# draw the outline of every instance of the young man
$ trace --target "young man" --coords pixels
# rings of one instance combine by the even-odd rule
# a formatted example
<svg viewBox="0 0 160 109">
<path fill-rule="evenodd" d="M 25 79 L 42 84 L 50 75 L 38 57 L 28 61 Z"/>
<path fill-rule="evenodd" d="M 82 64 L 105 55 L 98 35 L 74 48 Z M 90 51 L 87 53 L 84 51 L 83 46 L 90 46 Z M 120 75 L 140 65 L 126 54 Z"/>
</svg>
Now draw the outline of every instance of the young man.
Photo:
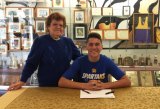
<svg viewBox="0 0 160 109">
<path fill-rule="evenodd" d="M 88 51 L 88 55 L 80 57 L 77 60 L 73 62 L 72 66 L 66 71 L 60 79 L 58 84 L 60 87 L 64 87 L 81 89 L 94 90 L 98 90 L 112 88 L 127 87 L 131 86 L 131 82 L 130 81 L 127 77 L 112 61 L 112 60 L 103 55 L 100 54 L 100 53 L 102 49 L 102 43 L 101 36 L 97 33 L 90 33 L 88 36 L 87 41 L 87 45 L 86 47 Z M 115 78 L 119 81 L 113 82 L 108 82 L 108 74 L 110 74 Z"/>
</svg>

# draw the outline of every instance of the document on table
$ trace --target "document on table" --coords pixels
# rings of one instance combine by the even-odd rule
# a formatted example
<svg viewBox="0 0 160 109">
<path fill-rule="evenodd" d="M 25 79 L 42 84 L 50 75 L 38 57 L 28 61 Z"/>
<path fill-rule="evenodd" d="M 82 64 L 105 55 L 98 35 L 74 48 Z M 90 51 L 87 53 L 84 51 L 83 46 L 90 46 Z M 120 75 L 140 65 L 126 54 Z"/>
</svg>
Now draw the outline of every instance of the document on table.
<svg viewBox="0 0 160 109">
<path fill-rule="evenodd" d="M 115 98 L 114 93 L 111 89 L 105 89 L 96 91 L 86 90 L 80 90 L 80 98 Z"/>
</svg>

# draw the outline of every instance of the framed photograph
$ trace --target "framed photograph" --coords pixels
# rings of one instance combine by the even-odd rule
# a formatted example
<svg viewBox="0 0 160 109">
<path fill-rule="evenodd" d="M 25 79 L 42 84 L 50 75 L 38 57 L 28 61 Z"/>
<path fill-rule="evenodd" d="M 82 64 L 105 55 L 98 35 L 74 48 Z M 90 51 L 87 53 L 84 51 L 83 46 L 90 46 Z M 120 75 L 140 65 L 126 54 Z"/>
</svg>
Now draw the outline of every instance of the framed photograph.
<svg viewBox="0 0 160 109">
<path fill-rule="evenodd" d="M 111 7 L 105 7 L 107 8 L 102 8 L 102 15 L 105 16 L 113 16 L 113 8 Z"/>
<path fill-rule="evenodd" d="M 74 23 L 73 28 L 74 39 L 86 39 L 87 37 L 87 24 L 75 24 Z"/>
<path fill-rule="evenodd" d="M 154 77 L 156 86 L 160 86 L 160 71 L 154 71 Z"/>
<path fill-rule="evenodd" d="M 25 17 L 33 18 L 34 16 L 34 9 L 32 8 L 21 8 L 22 12 L 24 13 Z"/>
<path fill-rule="evenodd" d="M 42 33 L 46 32 L 45 21 L 43 20 L 37 20 L 36 23 L 36 32 L 38 33 Z"/>
<path fill-rule="evenodd" d="M 133 43 L 136 44 L 144 44 L 144 43 L 146 44 L 151 43 L 155 43 L 154 34 L 154 14 L 152 13 L 144 14 L 134 13 L 133 16 Z"/>
<path fill-rule="evenodd" d="M 64 6 L 64 0 L 52 0 L 52 4 L 54 8 L 63 8 Z"/>
<path fill-rule="evenodd" d="M 6 17 L 18 17 L 18 12 L 19 8 L 16 8 L 6 7 L 5 13 Z"/>
<path fill-rule="evenodd" d="M 150 71 L 141 71 L 139 72 L 140 78 L 140 82 L 141 86 L 153 86 L 154 85 L 153 82 L 152 72 Z"/>
<path fill-rule="evenodd" d="M 48 8 L 36 8 L 36 13 L 37 17 L 41 17 L 45 18 L 49 16 L 50 12 L 50 9 Z"/>
<path fill-rule="evenodd" d="M 11 33 L 16 32 L 20 32 L 21 28 L 20 23 L 12 23 L 14 22 L 8 24 L 8 32 Z"/>
<path fill-rule="evenodd" d="M 32 42 L 31 44 L 31 40 L 28 39 L 30 38 L 22 38 L 22 46 L 23 50 L 29 50 L 31 47 Z"/>
<path fill-rule="evenodd" d="M 117 39 L 120 40 L 129 40 L 129 30 L 127 29 L 117 29 Z"/>
<path fill-rule="evenodd" d="M 0 44 L 0 54 L 5 55 L 7 54 L 8 49 L 6 48 L 8 48 L 6 44 Z"/>
<path fill-rule="evenodd" d="M 74 10 L 74 22 L 77 23 L 85 23 L 85 11 L 83 10 Z"/>
<path fill-rule="evenodd" d="M 139 86 L 139 82 L 138 75 L 137 71 L 125 71 L 126 76 L 130 79 L 131 83 L 131 86 Z"/>
<path fill-rule="evenodd" d="M 30 26 L 26 25 L 22 28 L 24 28 L 23 31 L 24 29 L 24 34 L 29 33 L 33 34 L 33 26 Z"/>
<path fill-rule="evenodd" d="M 110 40 L 116 40 L 116 30 L 112 30 L 108 29 L 110 30 L 104 30 L 104 35 L 103 39 Z"/>
<path fill-rule="evenodd" d="M 9 46 L 10 50 L 20 50 L 21 48 L 20 44 L 21 46 L 20 42 L 20 38 L 10 38 L 10 41 Z"/>
<path fill-rule="evenodd" d="M 100 34 L 102 39 L 103 39 L 103 30 L 97 29 L 90 29 L 90 32 L 94 32 Z"/>
<path fill-rule="evenodd" d="M 91 15 L 94 16 L 101 16 L 101 8 L 92 8 L 91 11 Z"/>
<path fill-rule="evenodd" d="M 130 16 L 130 6 L 123 6 L 123 16 Z"/>
<path fill-rule="evenodd" d="M 155 41 L 156 43 L 160 43 L 160 27 L 155 27 L 154 29 Z"/>
</svg>

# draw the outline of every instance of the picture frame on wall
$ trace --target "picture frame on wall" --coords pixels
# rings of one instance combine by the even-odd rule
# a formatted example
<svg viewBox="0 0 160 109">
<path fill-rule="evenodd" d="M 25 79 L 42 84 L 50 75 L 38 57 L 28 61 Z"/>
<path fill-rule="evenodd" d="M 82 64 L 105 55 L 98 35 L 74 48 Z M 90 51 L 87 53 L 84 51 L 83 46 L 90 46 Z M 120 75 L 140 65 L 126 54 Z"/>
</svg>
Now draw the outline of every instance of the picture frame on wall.
<svg viewBox="0 0 160 109">
<path fill-rule="evenodd" d="M 10 41 L 9 46 L 10 50 L 20 50 L 21 48 L 20 38 L 10 38 Z"/>
<path fill-rule="evenodd" d="M 153 86 L 154 85 L 153 80 L 153 76 L 151 71 L 139 71 L 140 78 L 140 82 L 141 86 Z"/>
<path fill-rule="evenodd" d="M 123 6 L 123 16 L 130 16 L 130 6 Z"/>
<path fill-rule="evenodd" d="M 117 39 L 120 40 L 129 40 L 129 30 L 127 29 L 117 29 Z"/>
<path fill-rule="evenodd" d="M 87 37 L 87 24 L 73 24 L 73 33 L 75 41 L 77 39 L 86 39 Z"/>
<path fill-rule="evenodd" d="M 154 27 L 155 42 L 157 43 L 160 43 L 160 27 Z"/>
<path fill-rule="evenodd" d="M 154 35 L 154 14 L 152 13 L 148 13 L 144 14 L 134 13 L 133 16 L 133 43 L 137 45 L 140 44 L 144 44 L 153 43 L 155 42 Z"/>
<path fill-rule="evenodd" d="M 6 17 L 18 17 L 18 12 L 19 8 L 7 7 L 5 9 L 5 13 Z"/>
<path fill-rule="evenodd" d="M 23 50 L 29 50 L 31 48 L 31 44 L 32 44 L 30 40 L 28 39 L 30 38 L 22 38 L 22 46 Z"/>
<path fill-rule="evenodd" d="M 136 71 L 125 71 L 126 76 L 130 79 L 131 83 L 131 86 L 139 86 L 138 72 Z"/>
<path fill-rule="evenodd" d="M 64 0 L 52 0 L 52 6 L 55 8 L 63 8 L 64 6 Z"/>
<path fill-rule="evenodd" d="M 102 30 L 104 31 L 104 35 L 103 39 L 108 40 L 116 40 L 116 30 L 112 30 L 108 29 L 109 30 Z"/>
<path fill-rule="evenodd" d="M 0 54 L 5 55 L 7 54 L 8 48 L 6 44 L 0 44 Z"/>
<path fill-rule="evenodd" d="M 33 26 L 29 25 L 25 25 L 24 27 L 24 31 L 25 35 L 26 33 L 30 33 L 33 34 Z"/>
<path fill-rule="evenodd" d="M 92 8 L 91 11 L 91 15 L 94 16 L 101 16 L 102 12 L 101 14 L 101 8 Z"/>
<path fill-rule="evenodd" d="M 85 23 L 85 11 L 83 10 L 74 10 L 74 22 L 77 23 Z"/>
<path fill-rule="evenodd" d="M 20 32 L 21 28 L 20 23 L 15 23 L 11 22 L 13 23 L 8 23 L 8 32 L 11 33 L 16 32 Z"/>
<path fill-rule="evenodd" d="M 113 16 L 113 8 L 111 7 L 105 7 L 107 8 L 102 8 L 102 15 L 105 16 Z"/>
<path fill-rule="evenodd" d="M 48 17 L 50 13 L 50 9 L 48 8 L 36 8 L 36 17 L 40 17 L 44 18 Z"/>
<path fill-rule="evenodd" d="M 38 33 L 42 33 L 46 32 L 45 23 L 45 21 L 43 20 L 37 20 L 36 23 L 36 32 Z"/>
<path fill-rule="evenodd" d="M 33 18 L 34 16 L 34 9 L 32 8 L 21 8 L 22 12 L 24 13 L 25 17 Z"/>
</svg>

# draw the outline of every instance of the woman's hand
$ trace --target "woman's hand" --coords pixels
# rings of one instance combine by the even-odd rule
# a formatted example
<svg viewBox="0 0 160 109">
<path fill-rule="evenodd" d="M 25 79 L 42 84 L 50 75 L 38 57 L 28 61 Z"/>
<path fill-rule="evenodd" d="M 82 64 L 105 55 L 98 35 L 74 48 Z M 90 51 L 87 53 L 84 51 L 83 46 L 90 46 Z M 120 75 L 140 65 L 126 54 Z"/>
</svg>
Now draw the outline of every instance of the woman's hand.
<svg viewBox="0 0 160 109">
<path fill-rule="evenodd" d="M 16 90 L 21 88 L 25 83 L 21 81 L 18 82 L 13 84 L 12 84 L 9 86 L 8 91 Z"/>
</svg>

